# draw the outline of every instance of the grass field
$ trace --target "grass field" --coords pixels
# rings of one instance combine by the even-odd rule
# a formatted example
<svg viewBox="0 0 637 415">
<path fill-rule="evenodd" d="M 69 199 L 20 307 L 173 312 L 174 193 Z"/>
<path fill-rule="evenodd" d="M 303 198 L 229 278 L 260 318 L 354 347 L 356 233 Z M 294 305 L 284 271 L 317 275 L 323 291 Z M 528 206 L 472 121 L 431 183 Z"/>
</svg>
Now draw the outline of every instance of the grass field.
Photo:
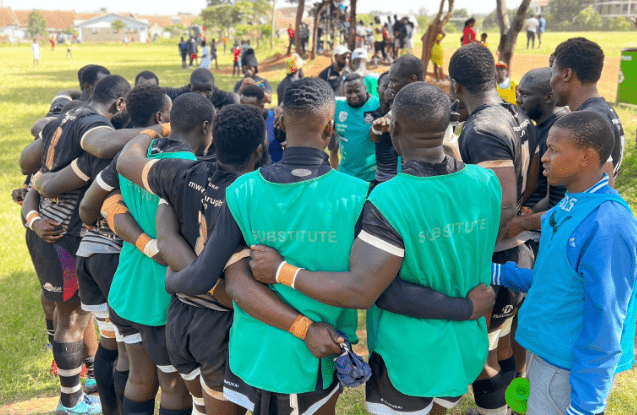
<svg viewBox="0 0 637 415">
<path fill-rule="evenodd" d="M 0 48 L 0 113 L 4 121 L 0 141 L 0 305 L 0 413 L 46 413 L 47 409 L 31 408 L 11 412 L 5 405 L 38 397 L 55 395 L 59 386 L 57 379 L 47 374 L 52 357 L 45 349 L 44 319 L 39 300 L 39 286 L 24 241 L 24 231 L 19 220 L 19 207 L 10 200 L 10 191 L 23 183 L 17 163 L 21 150 L 30 142 L 29 131 L 31 124 L 45 114 L 52 97 L 59 91 L 77 87 L 76 69 L 88 63 L 104 64 L 114 73 L 123 75 L 132 82 L 137 72 L 148 69 L 156 72 L 163 86 L 181 86 L 188 83 L 190 70 L 181 70 L 176 42 L 154 45 L 79 45 L 73 51 L 75 60 L 66 60 L 64 47 L 53 52 L 43 44 L 40 68 L 31 68 L 31 53 L 28 45 Z M 627 148 L 622 173 L 616 186 L 629 201 L 633 209 L 637 208 L 637 155 L 635 149 L 635 136 L 637 124 L 637 109 L 626 107 L 616 108 L 626 131 Z M 637 368 L 621 376 L 610 398 L 607 414 L 626 415 L 637 413 Z M 622 46 L 632 33 L 590 33 L 587 37 L 600 42 L 609 57 L 618 57 Z M 364 413 L 363 388 L 357 388 L 340 399 L 338 413 L 346 415 Z M 548 55 L 557 44 L 573 34 L 547 33 L 543 49 L 527 53 Z M 226 90 L 231 89 L 237 79 L 227 74 L 215 73 L 217 85 Z M 275 90 L 284 73 L 278 65 L 272 71 L 262 74 L 270 79 Z M 284 52 L 280 46 L 274 52 L 262 47 L 256 54 L 262 59 L 276 52 Z M 220 64 L 226 68 L 232 63 L 229 50 L 227 55 L 220 54 Z M 449 413 L 460 414 L 470 406 L 469 399 L 464 399 L 459 408 Z M 455 34 L 450 34 L 442 46 L 456 48 Z M 490 34 L 491 43 L 495 44 L 495 34 Z"/>
</svg>

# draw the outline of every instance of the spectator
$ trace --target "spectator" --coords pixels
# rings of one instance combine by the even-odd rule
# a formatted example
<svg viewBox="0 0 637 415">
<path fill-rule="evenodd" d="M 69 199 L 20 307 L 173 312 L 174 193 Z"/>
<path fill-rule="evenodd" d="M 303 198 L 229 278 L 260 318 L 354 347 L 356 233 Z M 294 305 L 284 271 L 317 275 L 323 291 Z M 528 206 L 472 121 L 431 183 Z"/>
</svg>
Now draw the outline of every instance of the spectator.
<svg viewBox="0 0 637 415">
<path fill-rule="evenodd" d="M 539 22 L 537 33 L 537 38 L 539 43 L 538 48 L 541 48 L 542 38 L 542 36 L 545 31 L 546 24 L 546 20 L 544 19 L 543 15 L 539 15 L 539 17 L 538 24 Z"/>
<path fill-rule="evenodd" d="M 532 13 L 526 23 L 527 39 L 527 50 L 529 47 L 530 42 L 533 50 L 535 46 L 535 41 L 536 35 L 539 25 L 538 21 Z"/>
<path fill-rule="evenodd" d="M 193 66 L 193 61 L 198 64 L 198 48 L 196 39 L 192 36 L 191 37 L 188 44 L 189 47 L 188 52 L 190 55 L 190 62 L 189 66 Z"/>
<path fill-rule="evenodd" d="M 33 60 L 33 66 L 34 68 L 38 66 L 39 66 L 40 51 L 40 47 L 36 39 L 33 39 L 31 47 L 32 48 Z"/>
<path fill-rule="evenodd" d="M 182 68 L 186 68 L 186 61 L 188 53 L 188 45 L 185 41 L 183 37 L 181 37 L 181 40 L 179 44 L 178 43 L 178 48 L 181 55 L 182 61 Z"/>
<path fill-rule="evenodd" d="M 289 39 L 289 45 L 287 51 L 287 55 L 290 55 L 291 53 L 291 48 L 294 42 L 294 40 L 295 30 L 293 29 L 291 24 L 289 24 L 287 31 Z"/>
<path fill-rule="evenodd" d="M 476 33 L 474 29 L 476 22 L 475 18 L 471 18 L 466 20 L 464 25 L 462 41 L 462 45 L 465 45 L 474 43 L 478 43 L 476 40 Z"/>
</svg>

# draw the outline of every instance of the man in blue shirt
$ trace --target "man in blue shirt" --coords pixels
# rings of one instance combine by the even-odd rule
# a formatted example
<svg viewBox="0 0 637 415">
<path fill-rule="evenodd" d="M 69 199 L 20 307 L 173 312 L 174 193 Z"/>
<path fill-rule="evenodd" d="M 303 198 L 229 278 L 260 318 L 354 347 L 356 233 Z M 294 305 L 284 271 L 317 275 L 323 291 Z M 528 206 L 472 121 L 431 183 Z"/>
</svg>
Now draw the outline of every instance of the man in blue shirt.
<svg viewBox="0 0 637 415">
<path fill-rule="evenodd" d="M 550 186 L 563 185 L 568 189 L 564 199 L 543 216 L 539 254 L 533 270 L 519 268 L 512 262 L 493 266 L 492 283 L 505 286 L 515 291 L 528 292 L 527 298 L 520 310 L 516 341 L 531 353 L 527 373 L 531 384 L 527 415 L 543 414 L 591 415 L 603 413 L 619 362 L 624 371 L 634 363 L 635 309 L 635 279 L 637 272 L 637 221 L 622 197 L 608 185 L 608 177 L 602 169 L 612 150 L 614 139 L 613 129 L 603 115 L 590 111 L 577 111 L 558 119 L 549 133 L 546 152 L 541 160 Z"/>
<path fill-rule="evenodd" d="M 539 44 L 538 48 L 541 48 L 542 40 L 542 36 L 545 31 L 546 25 L 546 21 L 543 16 L 544 15 L 540 15 L 538 20 L 539 26 L 538 24 L 537 37 Z"/>
</svg>

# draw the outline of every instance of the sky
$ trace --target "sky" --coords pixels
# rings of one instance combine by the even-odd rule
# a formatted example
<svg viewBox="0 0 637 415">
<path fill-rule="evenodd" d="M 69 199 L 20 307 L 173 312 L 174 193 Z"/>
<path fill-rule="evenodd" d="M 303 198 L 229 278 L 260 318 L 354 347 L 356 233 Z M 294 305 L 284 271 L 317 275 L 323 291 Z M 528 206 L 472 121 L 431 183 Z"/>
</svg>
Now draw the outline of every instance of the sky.
<svg viewBox="0 0 637 415">
<path fill-rule="evenodd" d="M 194 14 L 198 14 L 205 5 L 205 0 L 181 0 L 175 1 L 139 0 L 135 1 L 125 0 L 111 0 L 103 3 L 110 12 L 129 12 L 148 15 L 161 14 L 173 15 L 179 12 L 186 12 Z M 79 12 L 88 12 L 97 11 L 100 7 L 100 1 L 88 2 L 84 0 L 65 0 L 53 2 L 49 0 L 1 0 L 0 4 L 4 7 L 9 7 L 19 10 L 42 9 L 49 10 L 53 9 L 72 10 Z M 364 13 L 375 10 L 379 10 L 396 14 L 405 14 L 411 11 L 417 11 L 422 5 L 426 8 L 429 14 L 435 13 L 439 4 L 438 0 L 428 0 L 419 2 L 415 0 L 395 0 L 391 2 L 384 0 L 358 0 L 357 10 Z M 455 0 L 455 9 L 465 8 L 471 13 L 485 14 L 495 9 L 495 0 Z M 511 8 L 519 4 L 521 0 L 507 0 L 507 6 Z M 277 0 L 277 7 L 285 6 L 285 0 Z M 315 0 L 306 0 L 307 4 L 312 4 Z M 391 3 L 391 7 L 387 6 Z"/>
</svg>

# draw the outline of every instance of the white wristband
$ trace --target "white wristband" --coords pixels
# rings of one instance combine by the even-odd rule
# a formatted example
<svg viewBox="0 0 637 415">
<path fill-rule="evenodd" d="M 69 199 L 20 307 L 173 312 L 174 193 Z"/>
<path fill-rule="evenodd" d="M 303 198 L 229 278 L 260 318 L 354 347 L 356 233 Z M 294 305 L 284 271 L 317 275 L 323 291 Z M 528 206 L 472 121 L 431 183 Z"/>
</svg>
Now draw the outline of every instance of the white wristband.
<svg viewBox="0 0 637 415">
<path fill-rule="evenodd" d="M 28 224 L 28 228 L 33 231 L 32 227 L 33 225 L 36 221 L 41 219 L 41 217 L 39 216 L 35 216 L 37 217 L 32 218 Z"/>
<path fill-rule="evenodd" d="M 304 269 L 305 268 L 298 268 L 295 273 L 293 279 L 291 287 L 294 289 L 296 289 L 295 284 L 296 279 L 300 271 Z"/>
<path fill-rule="evenodd" d="M 371 132 L 376 135 L 382 135 L 383 133 L 379 131 L 377 131 L 372 125 L 371 130 Z"/>
<path fill-rule="evenodd" d="M 155 239 L 151 239 L 144 247 L 143 252 L 147 257 L 151 258 L 158 254 L 159 252 L 157 245 L 157 240 Z"/>
</svg>

